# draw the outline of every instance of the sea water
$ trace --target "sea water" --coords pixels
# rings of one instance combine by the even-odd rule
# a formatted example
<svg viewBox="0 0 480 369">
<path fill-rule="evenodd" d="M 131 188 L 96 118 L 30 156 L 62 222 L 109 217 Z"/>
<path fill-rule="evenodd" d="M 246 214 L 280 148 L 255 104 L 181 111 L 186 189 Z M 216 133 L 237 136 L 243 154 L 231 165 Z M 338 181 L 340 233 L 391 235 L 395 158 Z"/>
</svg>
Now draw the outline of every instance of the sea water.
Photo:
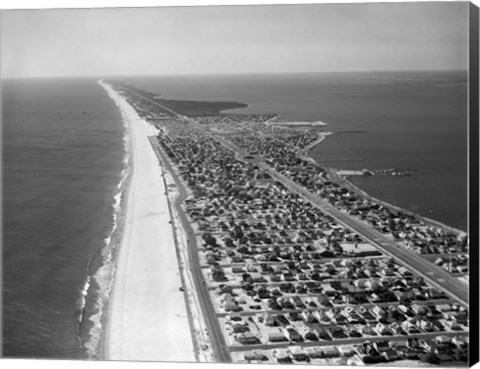
<svg viewBox="0 0 480 369">
<path fill-rule="evenodd" d="M 119 240 L 118 230 L 121 219 L 121 196 L 128 173 L 126 158 L 126 132 L 120 112 L 95 79 L 21 79 L 5 81 L 2 92 L 3 160 L 3 333 L 3 354 L 7 357 L 71 358 L 96 357 L 101 330 L 102 319 L 113 274 L 113 256 Z"/>
</svg>

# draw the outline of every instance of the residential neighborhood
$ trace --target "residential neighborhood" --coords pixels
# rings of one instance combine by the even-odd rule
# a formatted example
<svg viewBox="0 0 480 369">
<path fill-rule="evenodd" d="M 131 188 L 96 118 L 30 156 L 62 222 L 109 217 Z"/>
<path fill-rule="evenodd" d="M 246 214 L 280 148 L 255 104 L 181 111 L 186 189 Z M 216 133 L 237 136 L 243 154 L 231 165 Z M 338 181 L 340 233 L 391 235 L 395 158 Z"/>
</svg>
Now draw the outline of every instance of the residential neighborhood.
<svg viewBox="0 0 480 369">
<path fill-rule="evenodd" d="M 435 364 L 453 361 L 466 363 L 468 356 L 469 313 L 466 304 L 441 287 L 441 281 L 434 283 L 366 238 L 287 186 L 264 169 L 264 163 L 349 216 L 380 232 L 401 248 L 409 249 L 435 267 L 443 268 L 453 277 L 468 274 L 468 236 L 449 232 L 407 212 L 397 211 L 362 197 L 332 180 L 328 171 L 303 156 L 306 148 L 322 137 L 317 128 L 306 130 L 268 125 L 275 115 L 223 115 L 182 119 L 164 110 L 151 110 L 151 104 L 124 89 L 124 94 L 134 107 L 159 129 L 158 144 L 174 171 L 174 175 L 190 193 L 181 206 L 194 230 L 203 279 L 230 357 L 235 362 L 260 363 L 367 364 L 405 360 L 417 360 Z"/>
</svg>

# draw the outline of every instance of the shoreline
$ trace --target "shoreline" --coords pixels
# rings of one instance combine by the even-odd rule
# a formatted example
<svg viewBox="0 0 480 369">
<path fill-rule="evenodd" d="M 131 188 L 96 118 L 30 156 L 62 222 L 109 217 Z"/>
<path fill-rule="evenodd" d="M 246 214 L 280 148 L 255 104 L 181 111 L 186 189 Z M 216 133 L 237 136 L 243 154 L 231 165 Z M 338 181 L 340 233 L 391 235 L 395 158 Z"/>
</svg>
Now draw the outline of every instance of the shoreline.
<svg viewBox="0 0 480 369">
<path fill-rule="evenodd" d="M 149 136 L 155 135 L 156 129 L 139 117 L 133 108 L 115 91 L 107 84 L 99 82 L 120 109 L 127 122 L 130 141 L 132 167 L 126 197 L 125 219 L 121 242 L 116 256 L 113 286 L 104 318 L 105 323 L 98 355 L 105 360 L 172 361 L 195 362 L 195 357 L 189 322 L 184 318 L 187 314 L 183 294 L 178 291 L 181 281 L 171 226 L 161 169 L 156 156 L 148 140 Z M 173 333 L 165 335 L 165 331 Z"/>
<path fill-rule="evenodd" d="M 451 226 L 436 220 L 429 218 L 418 213 L 402 207 L 393 204 L 375 197 L 371 195 L 351 181 L 348 175 L 346 176 L 339 174 L 337 169 L 332 167 L 324 167 L 330 171 L 334 171 L 336 176 L 338 177 L 338 182 L 344 184 L 348 188 L 360 195 L 360 196 L 380 204 L 385 207 L 396 211 L 400 211 L 405 213 L 416 217 L 427 225 L 441 228 L 445 231 L 454 233 L 456 235 L 468 235 L 468 232 Z"/>
<path fill-rule="evenodd" d="M 119 220 L 117 217 L 117 230 L 116 228 L 117 245 L 112 256 L 113 259 L 111 265 L 112 270 L 110 290 L 106 298 L 107 303 L 103 310 L 100 322 L 101 332 L 95 358 L 99 360 L 107 360 L 106 353 L 108 345 L 108 326 L 110 307 L 110 302 L 113 295 L 113 286 L 115 282 L 116 273 L 118 262 L 118 256 L 123 242 L 124 232 L 126 224 L 131 183 L 134 169 L 133 160 L 133 150 L 128 118 L 121 109 L 118 103 L 110 95 L 103 84 L 103 80 L 99 80 L 98 83 L 107 93 L 121 114 L 125 131 L 124 140 L 125 154 L 126 156 L 124 160 L 125 165 L 122 172 L 126 171 L 127 175 L 122 177 L 118 187 L 121 196 L 119 204 L 122 217 Z"/>
<path fill-rule="evenodd" d="M 432 219 L 403 207 L 391 203 L 385 200 L 382 200 L 371 195 L 351 181 L 348 175 L 342 175 L 338 173 L 344 169 L 339 169 L 329 166 L 324 166 L 312 157 L 310 156 L 310 152 L 318 145 L 319 145 L 330 135 L 335 132 L 320 133 L 321 137 L 306 148 L 301 150 L 301 157 L 314 163 L 326 169 L 332 178 L 332 172 L 334 173 L 334 177 L 332 180 L 336 179 L 337 183 L 342 183 L 360 196 L 371 200 L 396 211 L 401 211 L 414 216 L 428 225 L 439 227 L 446 231 L 454 233 L 456 235 L 468 235 L 468 231 L 463 230 L 449 225 L 438 220 Z"/>
<path fill-rule="evenodd" d="M 132 151 L 127 121 L 125 116 L 121 110 L 120 111 L 124 130 L 123 139 L 124 155 L 123 166 L 113 199 L 112 212 L 113 225 L 108 235 L 104 240 L 104 248 L 100 251 L 101 259 L 101 263 L 94 273 L 88 276 L 87 283 L 89 287 L 85 292 L 86 304 L 89 304 L 90 290 L 93 285 L 96 289 L 92 303 L 94 311 L 87 317 L 92 326 L 87 330 L 88 339 L 82 343 L 86 360 L 105 360 L 104 353 L 105 348 L 106 332 L 105 328 L 108 321 L 109 305 L 109 301 L 115 275 L 116 265 L 116 259 L 122 238 L 126 213 L 126 208 L 128 197 L 128 190 L 130 185 L 132 165 Z M 104 88 L 98 80 L 99 88 Z M 117 110 L 120 107 L 113 101 Z"/>
<path fill-rule="evenodd" d="M 381 200 L 369 194 L 354 183 L 346 176 L 345 181 L 351 186 L 359 191 L 366 194 L 366 196 L 374 201 L 379 203 L 386 207 L 390 207 L 390 208 L 398 211 L 402 211 L 408 214 L 410 214 L 429 225 L 441 228 L 456 235 L 468 235 L 468 232 L 441 222 L 418 213 L 402 207 L 395 205 L 383 200 Z"/>
</svg>

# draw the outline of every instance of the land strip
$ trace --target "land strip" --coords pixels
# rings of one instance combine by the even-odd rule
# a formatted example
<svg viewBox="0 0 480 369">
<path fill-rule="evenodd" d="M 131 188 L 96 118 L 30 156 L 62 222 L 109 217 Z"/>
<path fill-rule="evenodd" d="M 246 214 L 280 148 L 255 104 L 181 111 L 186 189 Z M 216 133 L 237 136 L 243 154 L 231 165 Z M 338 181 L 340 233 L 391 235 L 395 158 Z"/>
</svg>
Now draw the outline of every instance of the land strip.
<svg viewBox="0 0 480 369">
<path fill-rule="evenodd" d="M 169 110 L 138 93 L 129 97 L 140 113 L 147 114 L 160 131 L 157 141 L 158 154 L 169 164 L 178 186 L 187 186 L 193 192 L 177 208 L 193 244 L 191 258 L 206 303 L 214 308 L 208 314 L 213 324 L 208 327 L 216 350 L 223 350 L 235 361 L 317 361 L 329 357 L 336 357 L 348 363 L 357 358 L 365 363 L 415 357 L 425 361 L 463 359 L 468 341 L 468 297 L 454 291 L 456 278 L 398 241 L 412 236 L 380 231 L 369 213 L 364 219 L 350 211 L 340 191 L 323 179 L 320 186 L 310 180 L 323 177 L 322 171 L 294 159 L 300 150 L 316 139 L 314 134 L 293 132 L 284 128 L 264 128 L 265 118 L 252 116 L 232 116 L 193 118 Z M 465 244 L 447 236 L 449 250 L 458 246 L 458 255 L 462 254 Z M 318 177 L 290 170 L 298 165 L 310 171 L 320 173 Z M 390 225 L 393 230 L 405 221 L 402 214 Z M 434 232 L 414 223 L 414 232 Z M 331 188 L 336 192 L 327 199 L 323 194 Z M 159 116 L 152 116 L 152 102 Z M 447 288 L 443 284 L 447 280 L 453 284 Z M 411 258 L 422 262 L 411 265 Z M 355 208 L 356 214 L 364 210 Z M 265 151 L 261 143 L 267 143 Z"/>
</svg>

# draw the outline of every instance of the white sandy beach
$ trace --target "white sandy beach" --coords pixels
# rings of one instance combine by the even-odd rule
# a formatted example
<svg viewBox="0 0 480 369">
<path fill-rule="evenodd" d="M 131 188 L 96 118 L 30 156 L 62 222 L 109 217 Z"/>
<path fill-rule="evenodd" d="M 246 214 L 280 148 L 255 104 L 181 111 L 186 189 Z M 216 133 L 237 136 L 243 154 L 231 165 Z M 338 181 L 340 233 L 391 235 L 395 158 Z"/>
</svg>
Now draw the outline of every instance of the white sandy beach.
<svg viewBox="0 0 480 369">
<path fill-rule="evenodd" d="M 156 134 L 155 128 L 141 119 L 130 105 L 108 85 L 100 83 L 119 107 L 128 121 L 133 163 L 133 170 L 128 195 L 128 204 L 122 243 L 117 259 L 117 267 L 114 285 L 109 307 L 107 330 L 105 340 L 105 358 L 109 360 L 167 361 L 196 361 L 183 293 L 179 291 L 181 281 L 165 191 L 160 166 L 147 137 Z"/>
</svg>

